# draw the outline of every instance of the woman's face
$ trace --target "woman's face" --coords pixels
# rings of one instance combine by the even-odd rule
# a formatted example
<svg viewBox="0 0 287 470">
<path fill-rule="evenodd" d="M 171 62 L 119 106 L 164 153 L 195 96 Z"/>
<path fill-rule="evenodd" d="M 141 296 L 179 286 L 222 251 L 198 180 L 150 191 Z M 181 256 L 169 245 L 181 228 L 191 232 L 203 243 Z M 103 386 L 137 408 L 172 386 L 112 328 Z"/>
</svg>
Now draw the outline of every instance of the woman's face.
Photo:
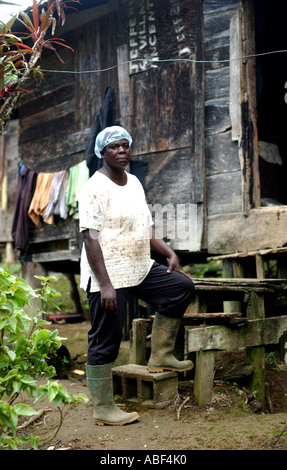
<svg viewBox="0 0 287 470">
<path fill-rule="evenodd" d="M 130 152 L 129 143 L 127 139 L 124 139 L 108 144 L 102 152 L 102 157 L 107 165 L 115 169 L 124 168 L 129 164 L 130 160 Z"/>
</svg>

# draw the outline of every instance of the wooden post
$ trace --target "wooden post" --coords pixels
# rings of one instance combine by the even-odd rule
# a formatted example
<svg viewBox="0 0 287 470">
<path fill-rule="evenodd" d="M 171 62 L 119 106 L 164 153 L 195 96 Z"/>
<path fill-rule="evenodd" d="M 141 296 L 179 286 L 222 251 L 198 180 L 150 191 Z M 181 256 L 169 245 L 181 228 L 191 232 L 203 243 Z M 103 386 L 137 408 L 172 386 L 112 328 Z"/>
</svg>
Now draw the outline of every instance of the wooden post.
<svg viewBox="0 0 287 470">
<path fill-rule="evenodd" d="M 246 348 L 246 360 L 248 365 L 252 365 L 254 369 L 249 381 L 249 386 L 257 401 L 261 403 L 262 407 L 264 406 L 265 402 L 265 362 L 264 364 L 265 356 L 265 347 L 264 345 L 258 346 Z M 250 292 L 250 300 L 248 308 L 247 313 L 250 319 L 261 319 L 265 318 L 265 311 L 264 296 L 258 294 L 254 292 Z"/>
<path fill-rule="evenodd" d="M 197 403 L 203 406 L 209 403 L 212 397 L 212 388 L 214 373 L 214 351 L 233 351 L 245 348 L 248 349 L 247 355 L 249 364 L 252 365 L 253 374 L 250 384 L 252 392 L 256 395 L 256 400 L 263 405 L 265 401 L 265 382 L 264 353 L 265 345 L 270 344 L 278 344 L 282 336 L 287 329 L 287 316 L 275 317 L 249 320 L 246 327 L 236 330 L 223 325 L 192 328 L 187 327 L 187 344 L 188 352 L 197 352 L 194 385 L 194 396 Z"/>
<path fill-rule="evenodd" d="M 255 255 L 256 267 L 256 277 L 259 279 L 264 279 L 265 277 L 264 261 L 262 256 L 258 254 Z"/>
<path fill-rule="evenodd" d="M 75 307 L 77 313 L 83 316 L 84 316 L 84 311 L 82 306 L 78 288 L 74 273 L 65 273 L 66 276 L 69 281 L 70 285 L 70 295 Z"/>
<path fill-rule="evenodd" d="M 206 304 L 205 300 L 200 296 L 201 295 L 195 294 L 188 307 L 185 313 L 190 315 L 199 313 L 203 313 L 206 312 Z"/>
<path fill-rule="evenodd" d="M 254 397 L 261 405 L 263 407 L 265 403 L 265 346 L 258 346 L 254 347 L 246 348 L 246 356 L 247 364 L 252 366 L 254 368 L 253 372 L 250 377 L 249 382 L 249 386 Z"/>
<path fill-rule="evenodd" d="M 222 274 L 223 278 L 231 278 L 233 277 L 232 266 L 232 262 L 228 259 L 224 259 L 222 262 Z M 223 311 L 226 312 L 232 312 L 234 307 L 233 305 L 233 301 L 223 301 Z"/>
<path fill-rule="evenodd" d="M 15 250 L 13 246 L 13 243 L 8 241 L 7 243 L 6 241 L 5 252 L 6 258 L 6 262 L 7 264 L 11 263 L 15 263 L 16 259 L 15 252 Z"/>
<path fill-rule="evenodd" d="M 209 351 L 198 351 L 196 354 L 196 365 L 195 369 L 194 390 L 194 398 L 196 402 L 199 406 L 203 406 L 209 404 L 212 398 L 214 373 L 215 354 L 213 350 Z"/>
<path fill-rule="evenodd" d="M 146 365 L 146 333 L 147 323 L 149 320 L 138 318 L 140 319 L 134 319 L 132 323 L 131 335 L 130 336 L 130 362 L 133 364 Z"/>
<path fill-rule="evenodd" d="M 234 278 L 244 278 L 244 274 L 243 261 L 239 259 L 232 261 L 233 275 Z M 234 301 L 233 304 L 233 312 L 242 312 L 243 306 L 241 301 Z"/>
<path fill-rule="evenodd" d="M 131 93 L 130 86 L 129 63 L 128 65 L 129 55 L 128 47 L 127 43 L 117 47 L 118 78 L 119 88 L 120 119 L 121 125 L 129 131 L 131 131 Z"/>
<path fill-rule="evenodd" d="M 222 262 L 222 277 L 225 278 L 242 278 L 244 277 L 242 264 L 237 260 L 224 259 Z M 238 312 L 242 311 L 242 302 L 233 300 L 235 301 L 230 300 L 232 301 L 224 301 L 223 304 L 223 311 L 227 313 L 234 312 Z"/>
</svg>

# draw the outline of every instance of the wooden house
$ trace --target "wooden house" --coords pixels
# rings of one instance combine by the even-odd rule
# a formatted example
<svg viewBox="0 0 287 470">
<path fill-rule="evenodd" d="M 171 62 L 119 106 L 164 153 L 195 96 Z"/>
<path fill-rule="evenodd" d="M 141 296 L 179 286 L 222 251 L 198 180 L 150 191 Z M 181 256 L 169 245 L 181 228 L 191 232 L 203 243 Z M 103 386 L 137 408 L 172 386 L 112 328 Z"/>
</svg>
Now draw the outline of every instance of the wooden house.
<svg viewBox="0 0 287 470">
<path fill-rule="evenodd" d="M 185 239 L 178 230 L 172 237 L 164 233 L 185 264 L 201 258 L 218 256 L 244 258 L 259 254 L 280 255 L 283 267 L 287 237 L 287 186 L 285 182 L 285 170 L 287 163 L 286 112 L 287 62 L 283 51 L 287 42 L 283 23 L 287 8 L 282 2 L 262 0 L 82 0 L 77 9 L 68 11 L 66 24 L 54 34 L 62 37 L 73 50 L 58 48 L 59 57 L 50 51 L 44 55 L 40 65 L 46 79 L 40 83 L 31 82 L 29 88 L 34 93 L 23 96 L 15 114 L 16 119 L 10 122 L 2 138 L 1 159 L 2 206 L 0 216 L 0 241 L 12 243 L 11 228 L 15 198 L 18 161 L 38 174 L 68 170 L 84 160 L 94 123 L 100 112 L 108 87 L 114 91 L 113 122 L 126 128 L 133 137 L 132 159 L 130 171 L 139 176 L 145 188 L 150 207 L 186 209 L 179 217 L 191 230 Z M 80 246 L 77 219 L 59 219 L 53 224 L 42 223 L 30 229 L 30 260 L 47 268 L 64 272 L 79 272 Z"/>
</svg>

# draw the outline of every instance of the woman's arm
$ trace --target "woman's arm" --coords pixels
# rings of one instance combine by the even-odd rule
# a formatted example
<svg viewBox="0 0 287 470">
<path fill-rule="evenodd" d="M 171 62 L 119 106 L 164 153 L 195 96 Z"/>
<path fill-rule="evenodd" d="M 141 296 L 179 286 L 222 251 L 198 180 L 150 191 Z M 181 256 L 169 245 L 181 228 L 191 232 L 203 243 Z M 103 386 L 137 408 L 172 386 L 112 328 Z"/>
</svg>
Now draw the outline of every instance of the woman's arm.
<svg viewBox="0 0 287 470">
<path fill-rule="evenodd" d="M 150 241 L 151 249 L 162 255 L 168 259 L 169 265 L 167 271 L 169 273 L 173 270 L 175 270 L 184 274 L 185 274 L 179 264 L 179 262 L 178 258 L 176 254 L 171 247 L 166 244 L 163 239 L 159 237 L 153 226 L 151 229 L 151 236 Z"/>
<path fill-rule="evenodd" d="M 116 313 L 118 308 L 117 301 L 116 292 L 111 282 L 108 274 L 106 268 L 101 247 L 98 240 L 98 232 L 94 230 L 88 229 L 83 232 L 83 243 L 84 241 L 88 261 L 99 282 L 100 286 L 101 298 L 101 304 L 102 308 L 110 311 Z"/>
</svg>

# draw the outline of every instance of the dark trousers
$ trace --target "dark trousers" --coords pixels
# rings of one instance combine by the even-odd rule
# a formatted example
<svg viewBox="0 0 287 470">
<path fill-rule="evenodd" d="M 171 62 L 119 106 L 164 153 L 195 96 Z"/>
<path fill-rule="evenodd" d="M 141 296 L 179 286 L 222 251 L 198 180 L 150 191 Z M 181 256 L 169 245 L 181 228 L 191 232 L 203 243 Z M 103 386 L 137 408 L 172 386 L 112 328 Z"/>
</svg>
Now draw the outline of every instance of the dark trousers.
<svg viewBox="0 0 287 470">
<path fill-rule="evenodd" d="M 184 314 L 191 300 L 194 289 L 193 283 L 190 279 L 175 271 L 167 273 L 167 267 L 155 262 L 150 271 L 142 283 L 134 287 L 128 288 L 117 289 L 118 310 L 118 314 L 107 312 L 101 308 L 100 296 L 100 292 L 87 292 L 90 310 L 91 322 L 91 328 L 88 334 L 88 363 L 91 365 L 102 365 L 114 362 L 118 355 L 120 345 L 122 338 L 122 332 L 125 318 L 126 306 L 129 293 L 130 294 L 150 304 L 160 305 L 160 313 L 165 316 L 181 318 Z"/>
</svg>

